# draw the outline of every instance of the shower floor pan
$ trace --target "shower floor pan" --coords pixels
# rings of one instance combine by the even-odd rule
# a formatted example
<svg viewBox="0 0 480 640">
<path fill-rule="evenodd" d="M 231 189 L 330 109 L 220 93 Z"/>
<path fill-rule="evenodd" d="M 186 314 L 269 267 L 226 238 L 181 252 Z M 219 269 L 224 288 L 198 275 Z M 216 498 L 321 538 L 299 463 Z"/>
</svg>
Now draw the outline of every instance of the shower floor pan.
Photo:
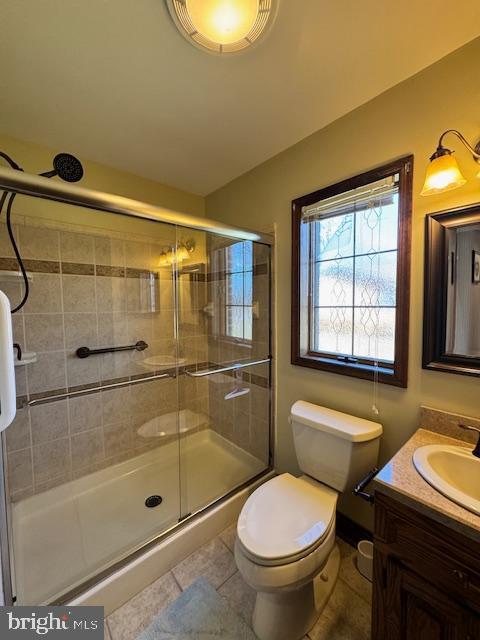
<svg viewBox="0 0 480 640">
<path fill-rule="evenodd" d="M 179 442 L 175 441 L 126 461 L 67 483 L 21 501 L 12 505 L 15 590 L 18 604 L 39 604 L 53 601 L 117 561 L 142 544 L 178 522 L 181 508 L 183 515 L 194 512 L 263 471 L 267 465 L 211 430 L 207 429 L 183 437 L 180 445 L 181 453 L 179 470 Z M 162 496 L 161 504 L 153 508 L 145 507 L 145 500 L 152 495 Z"/>
</svg>

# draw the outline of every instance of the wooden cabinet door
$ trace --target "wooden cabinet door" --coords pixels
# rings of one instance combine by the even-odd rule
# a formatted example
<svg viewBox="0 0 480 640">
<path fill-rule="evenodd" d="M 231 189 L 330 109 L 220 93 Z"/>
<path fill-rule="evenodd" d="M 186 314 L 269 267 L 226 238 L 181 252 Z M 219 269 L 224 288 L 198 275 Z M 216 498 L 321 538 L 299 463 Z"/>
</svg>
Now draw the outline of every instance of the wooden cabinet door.
<svg viewBox="0 0 480 640">
<path fill-rule="evenodd" d="M 467 622 L 467 627 L 466 640 L 480 640 L 480 616 L 474 614 L 470 619 L 468 623 Z"/>
<path fill-rule="evenodd" d="M 383 585 L 377 584 L 374 596 L 374 607 L 378 611 L 374 614 L 373 635 L 374 640 L 480 640 L 475 625 L 475 618 L 473 613 L 463 607 L 433 586 L 435 576 L 427 576 L 428 581 L 408 570 L 395 560 L 385 557 L 377 559 L 377 569 L 382 565 Z"/>
</svg>

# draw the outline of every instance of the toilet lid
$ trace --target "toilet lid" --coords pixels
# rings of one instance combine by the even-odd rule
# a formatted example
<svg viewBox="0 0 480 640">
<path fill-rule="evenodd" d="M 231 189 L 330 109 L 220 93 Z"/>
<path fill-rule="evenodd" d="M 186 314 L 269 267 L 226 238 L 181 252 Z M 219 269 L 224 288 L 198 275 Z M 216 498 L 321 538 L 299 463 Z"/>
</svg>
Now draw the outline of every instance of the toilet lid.
<svg viewBox="0 0 480 640">
<path fill-rule="evenodd" d="M 271 560 L 306 555 L 311 549 L 319 544 L 328 532 L 335 515 L 337 494 L 333 489 L 305 477 L 298 478 L 286 473 L 272 479 L 261 486 L 248 498 L 242 510 L 238 521 L 237 532 L 240 543 L 250 554 L 260 559 Z"/>
</svg>

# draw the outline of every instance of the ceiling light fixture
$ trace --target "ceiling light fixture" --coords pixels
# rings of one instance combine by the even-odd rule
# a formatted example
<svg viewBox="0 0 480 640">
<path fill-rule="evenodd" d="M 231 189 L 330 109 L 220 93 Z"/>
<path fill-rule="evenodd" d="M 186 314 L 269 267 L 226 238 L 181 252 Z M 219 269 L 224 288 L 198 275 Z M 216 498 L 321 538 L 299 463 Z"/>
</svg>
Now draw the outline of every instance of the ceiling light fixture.
<svg viewBox="0 0 480 640">
<path fill-rule="evenodd" d="M 267 26 L 272 24 L 277 0 L 166 0 L 168 8 L 173 19 L 183 36 L 196 46 L 212 52 L 221 54 L 241 51 L 259 40 L 260 36 L 265 35 Z"/>
<path fill-rule="evenodd" d="M 457 162 L 453 155 L 453 151 L 443 146 L 443 138 L 450 133 L 456 135 L 463 144 L 470 152 L 476 162 L 480 164 L 480 143 L 477 144 L 475 148 L 471 146 L 460 132 L 453 129 L 444 132 L 441 136 L 436 150 L 430 158 L 430 163 L 427 169 L 425 180 L 421 195 L 430 195 L 445 192 L 462 186 L 467 182 L 461 172 Z M 480 177 L 480 172 L 477 176 Z"/>
</svg>

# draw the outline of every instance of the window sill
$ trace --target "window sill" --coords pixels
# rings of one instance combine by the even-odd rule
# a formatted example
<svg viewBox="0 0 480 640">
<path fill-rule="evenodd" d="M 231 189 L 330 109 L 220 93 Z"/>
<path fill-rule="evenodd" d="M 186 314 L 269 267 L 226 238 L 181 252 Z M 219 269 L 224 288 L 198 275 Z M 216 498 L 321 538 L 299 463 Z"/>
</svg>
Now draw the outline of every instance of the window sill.
<svg viewBox="0 0 480 640">
<path fill-rule="evenodd" d="M 378 368 L 373 365 L 338 361 L 328 358 L 306 356 L 292 356 L 291 363 L 296 366 L 301 366 L 309 368 L 352 377 L 373 381 L 375 377 L 375 373 L 378 372 L 378 382 L 394 386 L 405 388 L 407 387 L 407 381 L 401 378 L 395 367 L 391 368 L 379 366 Z"/>
</svg>

